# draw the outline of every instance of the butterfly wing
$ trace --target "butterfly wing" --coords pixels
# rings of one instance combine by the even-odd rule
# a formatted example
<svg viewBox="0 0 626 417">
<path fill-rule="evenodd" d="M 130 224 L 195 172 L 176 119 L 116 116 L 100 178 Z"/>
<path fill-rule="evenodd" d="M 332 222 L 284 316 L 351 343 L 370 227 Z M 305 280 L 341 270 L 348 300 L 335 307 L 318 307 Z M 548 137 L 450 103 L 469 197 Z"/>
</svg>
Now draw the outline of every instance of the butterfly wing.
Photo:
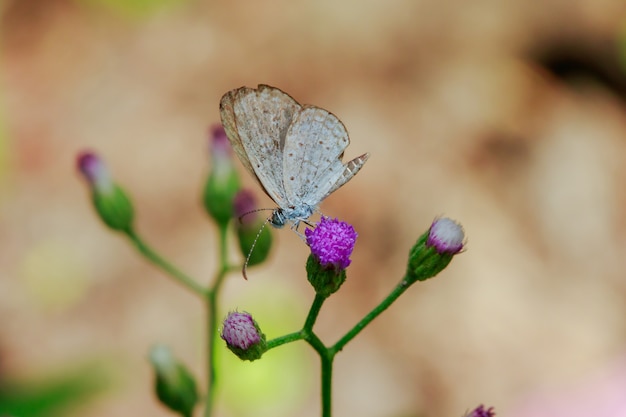
<svg viewBox="0 0 626 417">
<path fill-rule="evenodd" d="M 235 152 L 244 166 L 258 181 L 262 186 L 265 192 L 281 207 L 286 207 L 287 201 L 283 181 L 283 151 L 288 128 L 292 122 L 293 117 L 301 107 L 296 101 L 287 94 L 276 88 L 265 85 L 259 85 L 257 89 L 244 87 L 230 91 L 223 96 L 220 102 L 220 112 L 223 126 Z"/>
<path fill-rule="evenodd" d="M 348 134 L 342 122 L 330 112 L 314 106 L 303 106 L 294 116 L 286 135 L 283 153 L 283 172 L 285 192 L 289 204 L 297 207 L 305 204 L 315 207 L 331 193 L 351 179 L 360 169 L 368 158 L 369 154 L 362 155 L 344 164 L 342 160 L 344 151 L 350 143 Z"/>
<path fill-rule="evenodd" d="M 335 182 L 331 188 L 323 198 L 325 198 L 346 183 L 355 176 L 369 158 L 370 154 L 369 153 L 365 153 L 344 164 L 345 169 L 342 174 Z"/>
</svg>

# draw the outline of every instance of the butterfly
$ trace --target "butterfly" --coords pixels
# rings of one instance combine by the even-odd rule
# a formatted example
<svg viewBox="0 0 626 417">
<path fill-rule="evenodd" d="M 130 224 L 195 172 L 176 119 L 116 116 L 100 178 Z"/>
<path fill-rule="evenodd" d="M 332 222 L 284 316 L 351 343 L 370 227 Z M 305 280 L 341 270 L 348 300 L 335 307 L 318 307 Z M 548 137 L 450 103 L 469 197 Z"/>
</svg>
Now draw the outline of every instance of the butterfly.
<svg viewBox="0 0 626 417">
<path fill-rule="evenodd" d="M 343 164 L 342 157 L 350 141 L 345 127 L 336 116 L 324 109 L 310 105 L 301 105 L 290 96 L 277 88 L 260 84 L 257 89 L 243 87 L 232 90 L 223 95 L 220 102 L 220 113 L 223 126 L 235 152 L 244 166 L 260 184 L 265 192 L 277 205 L 269 220 L 274 227 L 280 228 L 289 222 L 296 228 L 301 221 L 305 222 L 318 208 L 320 202 L 355 176 L 369 158 L 368 152 Z"/>
</svg>

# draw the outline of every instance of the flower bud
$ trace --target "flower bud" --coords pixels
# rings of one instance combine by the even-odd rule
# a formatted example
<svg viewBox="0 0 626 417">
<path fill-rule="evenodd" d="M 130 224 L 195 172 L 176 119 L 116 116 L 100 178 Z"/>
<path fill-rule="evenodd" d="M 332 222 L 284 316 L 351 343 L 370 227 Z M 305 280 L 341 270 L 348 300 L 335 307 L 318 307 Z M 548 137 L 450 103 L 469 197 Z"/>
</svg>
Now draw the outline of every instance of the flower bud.
<svg viewBox="0 0 626 417">
<path fill-rule="evenodd" d="M 337 291 L 346 279 L 345 269 L 351 264 L 350 254 L 351 255 L 358 235 L 350 224 L 323 216 L 315 229 L 306 229 L 305 234 L 307 243 L 311 250 L 306 266 L 308 279 L 315 289 L 317 294 L 327 297 Z"/>
<path fill-rule="evenodd" d="M 233 202 L 234 210 L 234 215 L 238 220 L 235 226 L 242 255 L 247 258 L 247 265 L 251 266 L 259 264 L 266 260 L 272 247 L 272 234 L 270 228 L 265 226 L 265 220 L 260 216 L 257 210 L 254 194 L 250 190 L 242 189 L 236 194 Z"/>
<path fill-rule="evenodd" d="M 422 281 L 435 276 L 444 269 L 449 264 L 453 257 L 463 249 L 465 237 L 462 226 L 449 218 L 437 218 L 432 224 L 429 230 L 420 237 L 415 245 L 410 252 L 408 265 L 405 279 L 409 285 L 417 281 Z"/>
<path fill-rule="evenodd" d="M 267 349 L 266 339 L 256 322 L 249 313 L 230 312 L 224 321 L 221 333 L 221 337 L 226 343 L 228 348 L 237 356 L 243 360 L 253 361 L 260 358 Z"/>
<path fill-rule="evenodd" d="M 232 149 L 222 125 L 217 125 L 212 128 L 211 135 L 211 170 L 205 186 L 203 198 L 204 207 L 210 216 L 220 225 L 225 226 L 229 221 L 233 214 L 233 199 L 240 187 L 239 177 L 233 164 L 232 153 Z"/>
<path fill-rule="evenodd" d="M 97 213 L 107 226 L 114 230 L 123 231 L 127 231 L 131 229 L 134 216 L 134 212 L 132 204 L 124 191 L 114 183 L 107 168 L 103 161 L 97 154 L 90 152 L 83 152 L 78 155 L 77 162 L 78 168 L 85 178 L 91 190 L 92 200 Z"/>
<path fill-rule="evenodd" d="M 194 408 L 198 400 L 198 394 L 194 378 L 186 368 L 174 358 L 170 350 L 166 346 L 158 345 L 151 349 L 149 358 L 155 372 L 155 389 L 157 396 L 162 403 L 172 410 L 186 416 L 191 416 Z"/>
<path fill-rule="evenodd" d="M 495 415 L 495 411 L 493 411 L 493 407 L 491 407 L 487 409 L 486 410 L 482 404 L 470 412 L 465 414 L 464 417 L 494 417 Z"/>
</svg>

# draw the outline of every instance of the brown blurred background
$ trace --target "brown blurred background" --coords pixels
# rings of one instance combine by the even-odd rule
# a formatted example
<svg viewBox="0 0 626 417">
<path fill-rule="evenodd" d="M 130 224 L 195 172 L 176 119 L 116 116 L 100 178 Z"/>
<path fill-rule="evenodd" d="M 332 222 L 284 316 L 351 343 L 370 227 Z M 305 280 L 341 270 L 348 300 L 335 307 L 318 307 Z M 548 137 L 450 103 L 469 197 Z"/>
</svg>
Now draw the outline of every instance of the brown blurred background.
<svg viewBox="0 0 626 417">
<path fill-rule="evenodd" d="M 577 415 L 549 402 L 559 397 L 575 411 L 585 395 L 605 391 L 603 375 L 618 372 L 624 393 L 625 371 L 616 365 L 626 353 L 626 3 L 622 0 L 543 1 L 451 0 L 210 2 L 199 0 L 5 0 L 0 3 L 2 51 L 0 161 L 0 381 L 40 389 L 73 374 L 91 375 L 97 391 L 60 415 L 94 416 L 171 415 L 153 399 L 147 351 L 154 342 L 167 343 L 203 381 L 203 305 L 134 253 L 126 241 L 105 229 L 92 211 L 85 185 L 75 172 L 75 154 L 82 149 L 96 149 L 133 198 L 138 214 L 138 230 L 160 251 L 187 272 L 208 283 L 215 267 L 215 229 L 197 204 L 208 167 L 207 127 L 219 121 L 218 105 L 221 95 L 230 89 L 264 83 L 279 87 L 298 100 L 331 110 L 346 124 L 352 139 L 346 158 L 368 151 L 373 155 L 358 177 L 323 203 L 323 213 L 351 222 L 360 234 L 346 285 L 325 304 L 316 328 L 322 339 L 331 344 L 386 295 L 404 272 L 408 249 L 436 215 L 446 215 L 461 221 L 468 236 L 468 248 L 436 279 L 415 286 L 337 356 L 333 406 L 337 416 L 457 416 L 480 402 L 495 406 L 499 416 Z M 319 416 L 317 357 L 304 344 L 268 353 L 278 368 L 248 372 L 234 362 L 222 372 L 219 416 Z M 270 338 L 300 327 L 313 296 L 302 270 L 307 252 L 295 234 L 280 230 L 270 263 L 250 270 L 248 283 L 234 273 L 226 285 L 222 312 L 235 308 L 253 312 Z M 626 405 L 603 414 L 597 410 L 585 415 L 626 416 Z M 263 207 L 274 205 L 257 189 Z M 280 378 L 294 378 L 289 393 Z M 256 185 L 242 169 L 242 177 L 252 188 Z M 546 414 L 543 400 L 557 408 Z M 292 357 L 287 367 L 280 356 Z"/>
</svg>

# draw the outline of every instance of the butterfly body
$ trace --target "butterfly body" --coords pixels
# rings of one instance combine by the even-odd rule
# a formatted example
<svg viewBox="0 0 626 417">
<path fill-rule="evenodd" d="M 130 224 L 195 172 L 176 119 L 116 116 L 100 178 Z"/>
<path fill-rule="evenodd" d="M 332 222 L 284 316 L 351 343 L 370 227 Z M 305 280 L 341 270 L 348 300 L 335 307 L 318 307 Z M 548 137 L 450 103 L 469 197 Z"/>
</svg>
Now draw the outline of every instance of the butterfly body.
<svg viewBox="0 0 626 417">
<path fill-rule="evenodd" d="M 305 221 L 314 213 L 317 208 L 306 204 L 299 205 L 301 206 L 289 208 L 280 208 L 274 209 L 269 221 L 274 227 L 281 228 L 289 221 L 293 222 L 296 226 L 301 221 Z"/>
<path fill-rule="evenodd" d="M 244 87 L 230 91 L 223 96 L 220 103 L 220 112 L 223 126 L 235 152 L 244 166 L 260 184 L 265 192 L 279 206 L 273 212 L 269 222 L 277 228 L 291 222 L 296 228 L 300 221 L 306 221 L 317 209 L 322 200 L 350 180 L 367 161 L 369 154 L 364 154 L 344 164 L 342 160 L 343 153 L 349 143 L 347 131 L 339 119 L 331 113 L 315 106 L 301 105 L 287 94 L 276 88 L 260 84 L 257 89 Z"/>
</svg>

